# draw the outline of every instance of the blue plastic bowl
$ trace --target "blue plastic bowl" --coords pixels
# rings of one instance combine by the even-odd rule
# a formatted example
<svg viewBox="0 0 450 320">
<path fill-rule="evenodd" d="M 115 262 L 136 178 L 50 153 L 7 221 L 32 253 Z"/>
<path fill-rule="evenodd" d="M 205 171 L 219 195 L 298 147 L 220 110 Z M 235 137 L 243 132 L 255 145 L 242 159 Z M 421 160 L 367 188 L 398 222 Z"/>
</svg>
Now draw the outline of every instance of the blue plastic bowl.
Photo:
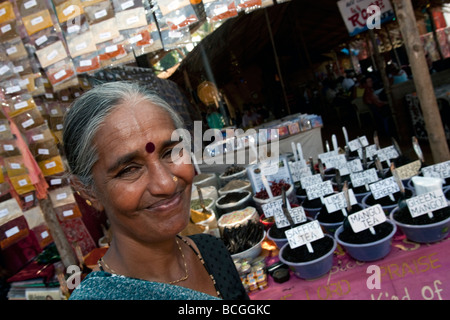
<svg viewBox="0 0 450 320">
<path fill-rule="evenodd" d="M 361 261 L 372 261 L 379 260 L 383 258 L 388 255 L 391 250 L 391 245 L 392 239 L 397 229 L 396 224 L 389 220 L 386 220 L 386 222 L 392 225 L 393 229 L 391 233 L 384 238 L 374 242 L 369 243 L 357 244 L 350 243 L 343 241 L 339 238 L 340 235 L 343 231 L 343 226 L 341 226 L 336 230 L 335 234 L 335 238 L 337 242 L 345 249 L 350 256 L 356 260 Z"/>
<path fill-rule="evenodd" d="M 450 222 L 450 217 L 446 219 L 439 222 L 434 223 L 425 225 L 417 225 L 405 224 L 397 221 L 394 217 L 395 212 L 398 210 L 398 207 L 392 211 L 390 215 L 390 219 L 395 222 L 395 223 L 408 239 L 414 242 L 423 243 L 430 243 L 439 241 L 445 238 L 449 234 Z"/>
<path fill-rule="evenodd" d="M 304 279 L 315 279 L 320 277 L 326 274 L 331 270 L 333 263 L 333 254 L 337 246 L 337 244 L 333 237 L 327 234 L 323 235 L 330 238 L 333 240 L 333 246 L 329 252 L 323 256 L 314 260 L 309 261 L 305 262 L 299 262 L 299 263 L 287 261 L 282 257 L 283 252 L 286 247 L 290 245 L 287 242 L 281 249 L 279 253 L 279 258 L 284 264 L 288 265 L 297 277 Z"/>
</svg>

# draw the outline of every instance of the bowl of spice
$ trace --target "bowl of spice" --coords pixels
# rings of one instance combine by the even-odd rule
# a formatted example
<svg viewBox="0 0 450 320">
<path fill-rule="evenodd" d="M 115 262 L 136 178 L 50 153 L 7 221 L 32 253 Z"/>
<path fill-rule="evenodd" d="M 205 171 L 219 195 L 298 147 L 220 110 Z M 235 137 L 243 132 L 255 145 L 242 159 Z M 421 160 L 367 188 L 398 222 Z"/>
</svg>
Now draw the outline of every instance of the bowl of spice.
<svg viewBox="0 0 450 320">
<path fill-rule="evenodd" d="M 231 166 L 226 168 L 224 173 L 223 171 L 223 173 L 219 175 L 219 180 L 222 186 L 226 185 L 229 181 L 237 179 L 247 179 L 247 172 L 246 168 L 242 166 L 233 165 Z"/>
<path fill-rule="evenodd" d="M 230 192 L 248 191 L 252 192 L 252 189 L 250 181 L 245 179 L 243 180 L 238 179 L 234 179 L 230 181 L 224 186 L 218 190 L 219 196 L 222 196 Z"/>
<path fill-rule="evenodd" d="M 237 192 L 229 192 L 224 195 L 219 197 L 216 202 L 216 206 L 217 212 L 219 216 L 226 213 L 245 208 L 253 204 L 252 197 L 252 193 L 249 191 L 241 191 Z"/>
</svg>

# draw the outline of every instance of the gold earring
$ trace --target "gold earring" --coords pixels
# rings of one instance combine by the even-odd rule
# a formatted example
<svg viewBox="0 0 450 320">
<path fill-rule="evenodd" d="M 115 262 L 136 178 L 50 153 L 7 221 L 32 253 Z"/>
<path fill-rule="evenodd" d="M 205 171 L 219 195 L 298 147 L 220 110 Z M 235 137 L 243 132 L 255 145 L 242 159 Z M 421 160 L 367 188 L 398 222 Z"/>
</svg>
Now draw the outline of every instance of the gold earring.
<svg viewBox="0 0 450 320">
<path fill-rule="evenodd" d="M 175 176 L 173 176 L 173 181 L 176 182 L 178 181 L 178 178 Z"/>
<path fill-rule="evenodd" d="M 91 201 L 86 199 L 85 201 L 89 206 L 93 206 L 92 205 Z"/>
</svg>

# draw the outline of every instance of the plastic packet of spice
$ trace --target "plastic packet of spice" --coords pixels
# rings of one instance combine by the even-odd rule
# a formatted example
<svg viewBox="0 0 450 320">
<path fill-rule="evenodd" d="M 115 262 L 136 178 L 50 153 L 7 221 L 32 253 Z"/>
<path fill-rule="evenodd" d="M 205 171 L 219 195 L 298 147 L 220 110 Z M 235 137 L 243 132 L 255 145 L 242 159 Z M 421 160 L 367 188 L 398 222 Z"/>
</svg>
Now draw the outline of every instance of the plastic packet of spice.
<svg viewBox="0 0 450 320">
<path fill-rule="evenodd" d="M 70 37 L 67 41 L 68 48 L 71 56 L 73 58 L 93 52 L 96 52 L 97 50 L 93 34 L 90 30 L 78 35 Z"/>
<path fill-rule="evenodd" d="M 35 190 L 31 191 L 31 192 L 20 195 L 18 195 L 18 201 L 20 206 L 22 210 L 27 210 L 38 205 L 38 200 L 36 196 L 36 192 Z"/>
<path fill-rule="evenodd" d="M 38 162 L 38 166 L 40 167 L 42 172 L 44 176 L 53 175 L 64 172 L 65 169 L 64 166 L 62 159 L 60 155 L 53 157 L 52 158 L 41 161 Z"/>
<path fill-rule="evenodd" d="M 45 223 L 44 215 L 40 206 L 35 207 L 27 210 L 23 210 L 23 214 L 25 218 L 30 229 L 42 224 Z"/>
<path fill-rule="evenodd" d="M 97 47 L 99 55 L 100 62 L 110 61 L 113 59 L 119 59 L 125 56 L 126 56 L 127 52 L 125 44 L 127 44 L 126 43 L 123 36 L 119 36 L 119 37 L 110 41 L 104 42 L 100 44 L 97 45 Z"/>
<path fill-rule="evenodd" d="M 44 103 L 44 113 L 45 113 L 50 116 L 54 115 L 57 116 L 62 116 L 63 114 L 62 110 L 61 110 L 59 101 L 48 101 Z"/>
<path fill-rule="evenodd" d="M 50 175 L 45 177 L 47 183 L 49 187 L 49 190 L 57 189 L 58 188 L 68 186 L 70 185 L 70 182 L 65 173 L 61 173 L 61 174 Z"/>
<path fill-rule="evenodd" d="M 66 40 L 73 36 L 75 36 L 83 33 L 89 30 L 89 24 L 87 20 L 87 18 L 85 14 L 81 14 L 60 24 L 60 27 Z"/>
<path fill-rule="evenodd" d="M 38 12 L 43 10 L 48 9 L 45 1 L 37 0 L 16 0 L 16 4 L 20 14 L 20 16 L 24 17 Z"/>
<path fill-rule="evenodd" d="M 63 116 L 50 116 L 49 122 L 49 126 L 52 131 L 62 131 L 63 129 L 63 125 L 64 121 Z"/>
<path fill-rule="evenodd" d="M 6 119 L 0 119 L 0 140 L 4 140 L 13 139 L 13 135 L 10 129 L 9 121 Z"/>
<path fill-rule="evenodd" d="M 40 63 L 42 68 L 45 68 L 66 58 L 67 56 L 67 52 L 62 41 L 61 40 L 52 44 L 41 49 L 36 51 L 36 54 Z"/>
<path fill-rule="evenodd" d="M 33 228 L 31 228 L 31 230 L 34 234 L 39 244 L 39 245 L 42 249 L 49 245 L 49 244 L 53 242 L 53 238 L 52 237 L 49 229 L 46 223 L 43 223 Z"/>
<path fill-rule="evenodd" d="M 0 24 L 13 20 L 16 18 L 13 7 L 12 3 L 10 1 L 6 1 L 2 3 L 0 3 Z"/>
<path fill-rule="evenodd" d="M 71 58 L 66 58 L 44 69 L 48 79 L 53 86 L 57 84 L 68 80 L 72 78 L 76 77 L 75 69 Z"/>
<path fill-rule="evenodd" d="M 31 192 L 31 191 L 35 190 L 35 188 L 33 184 L 29 175 L 27 174 L 22 174 L 24 175 L 19 175 L 11 177 L 9 177 L 11 184 L 14 189 L 19 195 Z"/>
<path fill-rule="evenodd" d="M 57 145 L 54 140 L 47 140 L 42 142 L 34 144 L 30 146 L 30 150 L 33 156 L 37 162 L 47 160 L 59 155 L 59 150 Z"/>
<path fill-rule="evenodd" d="M 235 0 L 237 5 L 237 11 L 239 12 L 244 11 L 247 13 L 248 13 L 256 9 L 261 8 L 262 4 L 262 1 L 260 0 Z"/>
<path fill-rule="evenodd" d="M 84 10 L 80 0 L 68 0 L 58 5 L 56 5 L 56 12 L 59 22 L 59 23 L 63 23 L 80 15 L 84 13 Z"/>
<path fill-rule="evenodd" d="M 73 61 L 77 74 L 89 73 L 94 71 L 100 69 L 100 62 L 99 57 L 97 51 L 91 53 L 79 56 L 73 59 Z"/>
<path fill-rule="evenodd" d="M 5 42 L 20 36 L 20 34 L 18 28 L 18 21 L 16 20 L 12 20 L 10 21 L 0 25 L 0 42 Z"/>
<path fill-rule="evenodd" d="M 17 95 L 24 94 L 28 92 L 26 85 L 26 84 L 23 83 L 21 78 L 17 77 L 13 77 L 11 78 L 0 82 L 0 89 L 3 93 L 4 94 L 6 99 L 10 99 Z"/>
<path fill-rule="evenodd" d="M 41 125 L 45 123 L 43 118 L 40 112 L 37 108 L 38 107 L 33 107 L 24 109 L 19 113 L 15 113 L 14 115 L 11 115 L 11 117 L 14 122 L 22 133 L 30 129 Z"/>
<path fill-rule="evenodd" d="M 48 140 L 56 141 L 49 128 L 47 124 L 44 124 L 30 129 L 25 132 L 25 137 L 26 135 L 27 142 L 30 148 L 34 147 L 35 144 L 41 143 Z"/>
<path fill-rule="evenodd" d="M 140 56 L 149 53 L 157 51 L 163 49 L 162 40 L 161 42 L 160 33 L 157 31 L 152 31 L 154 32 L 150 32 L 150 44 L 138 45 L 139 42 L 135 43 L 134 47 L 133 45 L 132 47 L 136 56 Z"/>
<path fill-rule="evenodd" d="M 88 19 L 88 23 L 91 25 L 104 21 L 109 19 L 114 18 L 114 10 L 110 1 L 108 0 L 109 1 L 104 1 L 84 7 L 85 13 Z"/>
<path fill-rule="evenodd" d="M 126 10 L 133 9 L 140 7 L 144 8 L 143 7 L 143 1 L 139 0 L 112 0 L 113 7 L 116 13 Z"/>
<path fill-rule="evenodd" d="M 119 31 L 141 27 L 147 25 L 146 13 L 144 7 L 139 7 L 132 9 L 121 11 L 116 13 L 116 19 Z"/>
<path fill-rule="evenodd" d="M 47 28 L 35 33 L 29 37 L 31 41 L 31 44 L 33 44 L 37 50 L 41 49 L 47 46 L 60 40 L 61 40 L 58 33 L 55 28 L 54 26 Z"/>
<path fill-rule="evenodd" d="M 17 143 L 15 139 L 7 139 L 5 140 L 0 140 L 0 156 L 3 157 L 9 157 L 14 156 L 21 155 L 21 153 L 17 146 Z"/>
<path fill-rule="evenodd" d="M 189 28 L 183 28 L 185 29 L 173 30 L 167 30 L 161 31 L 161 40 L 163 44 L 164 50 L 171 50 L 181 46 L 185 46 L 187 43 L 191 42 L 191 35 L 189 31 Z"/>
<path fill-rule="evenodd" d="M 21 59 L 26 58 L 28 54 L 23 43 L 21 38 L 20 37 L 16 37 L 1 44 L 6 54 L 7 58 L 12 61 Z"/>
<path fill-rule="evenodd" d="M 29 36 L 39 31 L 50 27 L 53 26 L 53 22 L 50 13 L 51 12 L 47 9 L 22 17 L 22 21 Z"/>
<path fill-rule="evenodd" d="M 204 8 L 206 15 L 207 19 L 211 22 L 221 21 L 238 15 L 236 4 L 235 0 L 203 0 Z"/>
<path fill-rule="evenodd" d="M 63 221 L 82 217 L 81 211 L 76 203 L 70 203 L 54 208 L 54 209 L 59 221 Z"/>
<path fill-rule="evenodd" d="M 23 215 L 6 223 L 0 226 L 0 245 L 1 249 L 5 249 L 21 240 L 26 238 L 29 234 L 29 230 L 25 219 Z"/>
<path fill-rule="evenodd" d="M 7 101 L 9 108 L 9 112 L 7 113 L 11 116 L 13 116 L 25 110 L 26 109 L 36 107 L 36 104 L 33 98 L 30 94 L 27 93 L 15 96 Z"/>
<path fill-rule="evenodd" d="M 187 5 L 178 8 L 172 11 L 166 13 L 161 9 L 162 14 L 157 17 L 158 22 L 163 29 L 167 27 L 171 30 L 178 30 L 186 27 L 194 23 L 199 21 L 198 17 L 188 0 Z M 160 3 L 160 9 L 164 5 Z M 180 1 L 183 3 L 186 1 Z M 169 8 L 172 6 L 169 4 Z"/>
<path fill-rule="evenodd" d="M 10 198 L 12 199 L 5 200 L 1 202 L 0 203 L 0 225 L 4 224 L 7 222 L 23 215 L 23 213 L 16 199 L 14 198 Z"/>
<path fill-rule="evenodd" d="M 4 166 L 6 170 L 8 177 L 25 174 L 29 172 L 28 171 L 24 163 L 23 157 L 22 155 L 18 155 L 18 156 L 7 157 L 3 159 L 4 161 Z"/>
<path fill-rule="evenodd" d="M 103 42 L 112 40 L 120 36 L 119 30 L 117 28 L 116 19 L 112 18 L 90 26 L 90 28 L 94 36 L 94 40 L 96 44 L 98 44 L 103 43 Z"/>
<path fill-rule="evenodd" d="M 28 56 L 27 58 L 19 60 L 13 62 L 13 70 L 17 75 L 22 76 L 27 74 L 31 74 L 39 71 L 37 70 L 40 66 L 36 59 L 34 57 L 30 57 Z M 37 68 L 34 66 L 38 66 Z"/>
<path fill-rule="evenodd" d="M 55 208 L 69 204 L 76 203 L 76 201 L 74 197 L 72 188 L 69 186 L 65 186 L 67 187 L 63 187 L 52 190 L 48 193 L 53 206 Z"/>
<path fill-rule="evenodd" d="M 0 61 L 0 81 L 6 80 L 7 79 L 15 75 L 17 74 L 14 71 L 14 66 L 12 62 L 10 61 Z"/>
</svg>

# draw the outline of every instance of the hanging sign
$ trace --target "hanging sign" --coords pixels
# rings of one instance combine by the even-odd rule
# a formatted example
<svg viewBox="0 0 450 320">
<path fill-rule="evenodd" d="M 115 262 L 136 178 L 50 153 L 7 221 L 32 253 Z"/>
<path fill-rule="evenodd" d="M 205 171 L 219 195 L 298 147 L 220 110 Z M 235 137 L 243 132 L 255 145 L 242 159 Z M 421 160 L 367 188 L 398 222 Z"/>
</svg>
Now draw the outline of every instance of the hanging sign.
<svg viewBox="0 0 450 320">
<path fill-rule="evenodd" d="M 394 11 L 389 0 L 341 0 L 337 2 L 341 14 L 350 36 L 353 36 L 369 29 L 379 28 L 382 23 L 392 20 L 394 17 Z"/>
</svg>

